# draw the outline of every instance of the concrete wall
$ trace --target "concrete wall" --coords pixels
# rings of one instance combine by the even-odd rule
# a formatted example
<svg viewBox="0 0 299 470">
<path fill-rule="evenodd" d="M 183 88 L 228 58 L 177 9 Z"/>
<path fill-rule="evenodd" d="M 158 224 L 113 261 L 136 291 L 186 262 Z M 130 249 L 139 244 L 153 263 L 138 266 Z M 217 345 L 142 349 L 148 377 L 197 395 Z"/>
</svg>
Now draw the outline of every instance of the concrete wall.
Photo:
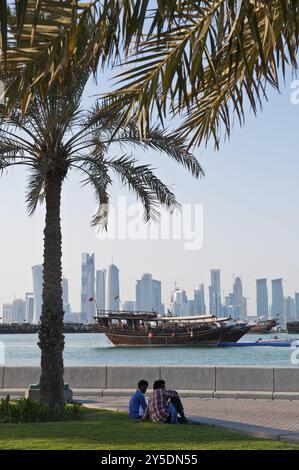
<svg viewBox="0 0 299 470">
<path fill-rule="evenodd" d="M 64 379 L 74 391 L 75 396 L 86 395 L 129 395 L 136 387 L 138 381 L 143 378 L 149 382 L 149 392 L 151 392 L 153 381 L 161 378 L 165 380 L 168 388 L 177 389 L 182 396 L 251 398 L 280 399 L 299 399 L 299 368 L 283 368 L 240 366 L 175 366 L 105 366 L 75 367 L 66 367 Z M 39 367 L 22 367 L 0 366 L 0 395 L 23 395 L 25 389 L 32 383 L 38 383 L 40 371 Z"/>
<path fill-rule="evenodd" d="M 283 399 L 283 398 L 288 399 L 296 398 L 299 393 L 299 368 L 274 368 L 274 398 Z"/>
<path fill-rule="evenodd" d="M 224 367 L 216 367 L 216 377 L 215 396 L 220 398 L 233 395 L 239 397 L 250 398 L 256 396 L 260 396 L 260 398 L 272 398 L 274 383 L 274 375 L 273 368 L 269 367 L 258 367 L 244 366 L 240 367 L 230 366 Z"/>
<path fill-rule="evenodd" d="M 215 385 L 216 367 L 206 366 L 161 366 L 161 376 L 166 382 L 167 387 L 171 389 L 178 389 L 184 393 L 192 395 L 197 394 L 207 397 L 213 396 Z"/>
<path fill-rule="evenodd" d="M 148 381 L 150 385 L 156 380 L 160 378 L 160 366 L 139 366 L 107 366 L 107 389 L 135 389 L 139 380 L 143 379 Z"/>
<path fill-rule="evenodd" d="M 3 386 L 4 389 L 25 389 L 30 384 L 35 384 L 39 382 L 40 371 L 40 367 L 26 367 L 17 366 L 13 367 L 4 367 L 4 371 Z"/>
<path fill-rule="evenodd" d="M 70 388 L 77 389 L 103 389 L 107 388 L 107 365 L 101 366 L 79 367 L 65 367 L 64 375 L 64 379 L 65 383 L 69 384 Z"/>
</svg>

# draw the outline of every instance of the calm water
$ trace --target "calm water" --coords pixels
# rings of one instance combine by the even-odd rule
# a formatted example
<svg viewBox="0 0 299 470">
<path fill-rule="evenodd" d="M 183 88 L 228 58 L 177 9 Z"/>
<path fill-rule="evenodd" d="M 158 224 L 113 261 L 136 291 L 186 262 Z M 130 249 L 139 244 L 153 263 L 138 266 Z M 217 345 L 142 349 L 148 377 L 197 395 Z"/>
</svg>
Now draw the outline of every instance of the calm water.
<svg viewBox="0 0 299 470">
<path fill-rule="evenodd" d="M 132 364 L 140 364 L 157 365 L 161 364 L 212 365 L 261 365 L 294 367 L 291 361 L 291 353 L 296 351 L 299 360 L 299 348 L 279 347 L 253 347 L 177 348 L 155 348 L 151 349 L 139 348 L 115 348 L 104 335 L 98 333 L 66 334 L 66 346 L 64 356 L 66 365 Z M 40 352 L 37 346 L 37 334 L 13 334 L 11 335 L 0 335 L 0 347 L 4 343 L 5 365 L 38 365 Z M 259 338 L 271 339 L 274 335 L 247 335 L 240 341 L 255 341 Z M 279 334 L 279 339 L 292 338 L 299 340 L 299 335 Z"/>
</svg>

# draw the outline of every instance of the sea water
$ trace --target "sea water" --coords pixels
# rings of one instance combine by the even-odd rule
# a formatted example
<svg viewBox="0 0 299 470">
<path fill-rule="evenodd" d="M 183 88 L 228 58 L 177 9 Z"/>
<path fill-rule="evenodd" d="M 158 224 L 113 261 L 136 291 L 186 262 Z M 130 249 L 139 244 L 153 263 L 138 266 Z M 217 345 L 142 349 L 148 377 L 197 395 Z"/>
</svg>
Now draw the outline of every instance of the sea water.
<svg viewBox="0 0 299 470">
<path fill-rule="evenodd" d="M 64 361 L 65 365 L 74 366 L 112 364 L 131 365 L 136 364 L 159 365 L 163 364 L 168 365 L 174 364 L 191 365 L 241 365 L 299 367 L 294 361 L 294 348 L 286 347 L 265 347 L 261 346 L 235 347 L 204 347 L 162 348 L 114 347 L 104 334 L 96 333 L 65 334 L 65 342 Z M 2 354 L 6 365 L 39 365 L 40 359 L 40 351 L 37 345 L 38 338 L 37 334 L 1 334 L 0 339 Z M 262 335 L 247 334 L 239 341 L 252 342 L 262 338 L 268 340 L 273 339 L 274 334 Z M 299 340 L 299 335 L 278 334 L 278 339 Z M 297 348 L 297 356 L 299 360 L 299 348 Z"/>
</svg>

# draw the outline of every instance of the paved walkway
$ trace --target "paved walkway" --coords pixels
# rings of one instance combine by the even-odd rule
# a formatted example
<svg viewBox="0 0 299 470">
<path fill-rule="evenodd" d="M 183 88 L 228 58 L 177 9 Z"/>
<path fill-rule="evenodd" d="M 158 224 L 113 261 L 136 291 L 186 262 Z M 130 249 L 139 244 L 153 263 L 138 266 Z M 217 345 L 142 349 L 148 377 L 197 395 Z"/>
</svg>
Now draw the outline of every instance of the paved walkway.
<svg viewBox="0 0 299 470">
<path fill-rule="evenodd" d="M 254 399 L 204 398 L 184 398 L 183 401 L 186 415 L 196 422 L 213 426 L 218 426 L 246 433 L 254 436 L 299 443 L 299 401 Z M 128 397 L 85 397 L 80 400 L 87 406 L 97 408 L 119 410 L 127 410 L 128 404 Z"/>
</svg>

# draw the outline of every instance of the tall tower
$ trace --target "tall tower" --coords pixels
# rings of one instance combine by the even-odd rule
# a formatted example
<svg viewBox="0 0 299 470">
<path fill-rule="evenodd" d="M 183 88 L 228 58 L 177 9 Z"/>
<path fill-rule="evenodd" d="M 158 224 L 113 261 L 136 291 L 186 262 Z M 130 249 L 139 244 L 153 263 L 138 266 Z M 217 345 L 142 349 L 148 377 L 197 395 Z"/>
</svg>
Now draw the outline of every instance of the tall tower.
<svg viewBox="0 0 299 470">
<path fill-rule="evenodd" d="M 294 321 L 296 318 L 295 303 L 295 299 L 289 296 L 285 299 L 285 321 Z"/>
<path fill-rule="evenodd" d="M 106 270 L 97 270 L 96 273 L 96 296 L 97 308 L 100 310 L 105 310 L 105 284 Z"/>
<path fill-rule="evenodd" d="M 68 316 L 70 315 L 71 311 L 70 305 L 69 302 L 69 292 L 68 279 L 63 277 L 62 280 L 62 288 L 63 306 L 65 319 L 68 320 Z"/>
<path fill-rule="evenodd" d="M 211 270 L 211 286 L 209 287 L 210 307 L 210 313 L 218 317 L 221 315 L 221 293 L 220 274 L 220 270 L 218 269 L 215 269 Z"/>
<path fill-rule="evenodd" d="M 256 292 L 257 312 L 257 316 L 259 317 L 263 317 L 263 319 L 267 320 L 268 318 L 268 313 L 269 311 L 268 300 L 267 279 L 257 279 L 256 282 Z"/>
<path fill-rule="evenodd" d="M 93 322 L 93 318 L 95 315 L 95 303 L 89 299 L 95 299 L 95 254 L 90 255 L 87 253 L 82 253 L 81 276 L 81 312 L 83 317 L 85 321 L 89 322 Z"/>
<path fill-rule="evenodd" d="M 161 282 L 152 278 L 152 274 L 146 273 L 142 275 L 141 280 L 136 280 L 136 310 L 160 313 L 162 313 L 161 292 Z"/>
<path fill-rule="evenodd" d="M 19 323 L 23 323 L 25 320 L 26 322 L 26 316 L 25 301 L 22 299 L 16 299 L 13 301 L 12 308 L 12 322 Z"/>
<path fill-rule="evenodd" d="M 236 277 L 234 281 L 233 288 L 233 293 L 234 305 L 239 308 L 240 314 L 240 318 L 245 320 L 247 315 L 247 303 L 246 299 L 243 295 L 243 291 L 242 282 L 240 277 Z"/>
<path fill-rule="evenodd" d="M 105 291 L 105 309 L 108 310 L 118 311 L 119 309 L 120 300 L 119 281 L 119 269 L 113 263 L 106 269 L 106 279 L 105 277 L 106 282 Z"/>
<path fill-rule="evenodd" d="M 26 322 L 31 324 L 32 322 L 33 324 L 34 314 L 34 294 L 32 293 L 26 293 L 25 296 L 25 301 L 26 307 L 25 305 L 26 317 Z"/>
<path fill-rule="evenodd" d="M 43 266 L 41 265 L 36 265 L 32 267 L 33 284 L 34 300 L 34 310 L 33 323 L 38 323 L 40 320 L 41 315 L 42 311 L 42 302 L 43 280 Z"/>
<path fill-rule="evenodd" d="M 206 310 L 204 294 L 204 285 L 202 284 L 194 289 L 194 314 L 200 315 L 204 315 L 206 314 Z"/>
<path fill-rule="evenodd" d="M 285 322 L 284 309 L 284 298 L 283 291 L 282 278 L 278 279 L 272 280 L 272 307 L 271 314 L 274 319 L 278 318 L 280 325 L 284 326 Z"/>
</svg>

